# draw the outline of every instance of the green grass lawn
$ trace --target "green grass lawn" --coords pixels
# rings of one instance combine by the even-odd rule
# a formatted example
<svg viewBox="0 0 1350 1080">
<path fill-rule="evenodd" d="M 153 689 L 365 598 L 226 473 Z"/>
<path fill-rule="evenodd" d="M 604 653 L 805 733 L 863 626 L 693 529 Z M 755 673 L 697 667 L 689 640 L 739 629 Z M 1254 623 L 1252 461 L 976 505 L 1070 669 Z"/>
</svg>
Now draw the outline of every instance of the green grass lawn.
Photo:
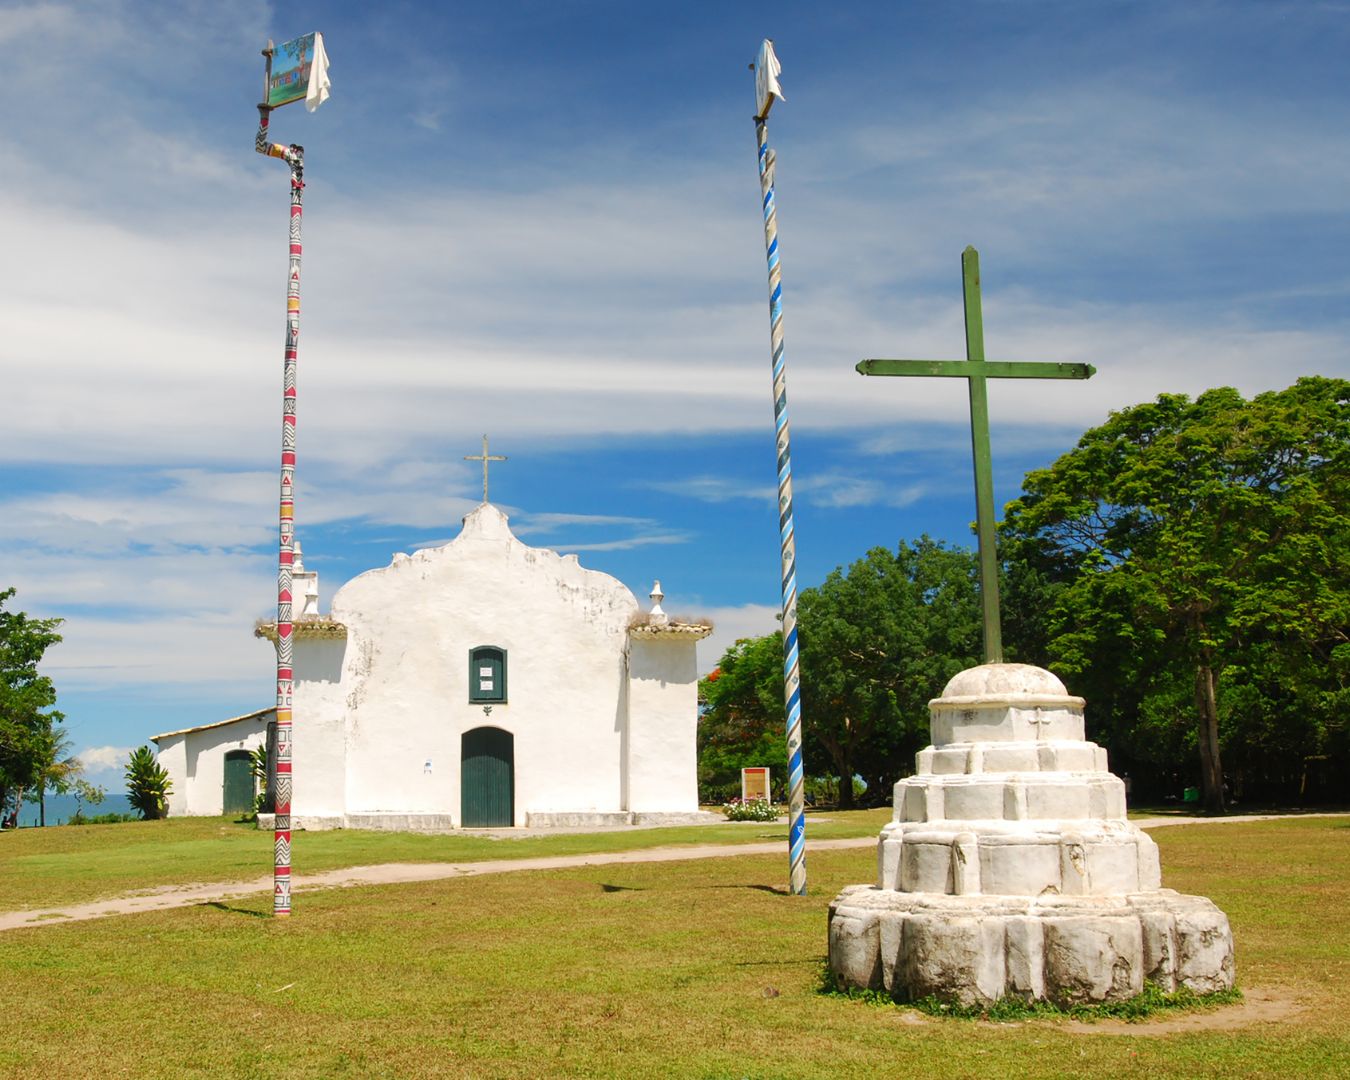
<svg viewBox="0 0 1350 1080">
<path fill-rule="evenodd" d="M 569 869 L 298 894 L 291 921 L 267 918 L 271 897 L 0 933 L 0 1074 L 9 1077 L 419 1077 L 423 1076 L 848 1077 L 919 1076 L 1301 1077 L 1350 1075 L 1350 823 L 1344 819 L 1295 819 L 1257 823 L 1177 826 L 1157 831 L 1167 886 L 1208 895 L 1229 913 L 1236 934 L 1239 984 L 1276 991 L 1303 1006 L 1293 1018 L 1239 1028 L 1152 1036 L 1145 1024 L 1121 1034 L 1082 1034 L 1056 1023 L 1004 1025 L 920 1018 L 911 1010 L 870 1005 L 818 993 L 828 902 L 842 885 L 872 878 L 875 854 L 869 849 L 808 855 L 810 895 L 784 896 L 785 857 L 769 856 Z M 65 862 L 22 871 L 41 889 L 43 872 L 70 876 Z M 126 834 L 111 826 L 105 852 L 123 846 Z M 463 838 L 382 838 L 393 845 Z M 129 858 L 157 866 L 136 840 Z M 208 832 L 171 843 L 214 844 Z"/>
<path fill-rule="evenodd" d="M 108 897 L 163 885 L 248 880 L 272 873 L 272 834 L 230 818 L 182 817 L 161 821 L 26 829 L 0 833 L 0 911 L 31 909 Z M 592 853 L 668 846 L 782 840 L 786 859 L 786 824 L 725 823 L 699 826 L 624 830 L 604 833 L 498 838 L 458 834 L 428 835 L 348 830 L 294 833 L 293 868 L 296 874 L 378 863 L 489 860 Z M 891 815 L 890 809 L 808 814 L 808 836 L 813 839 L 876 835 Z"/>
</svg>

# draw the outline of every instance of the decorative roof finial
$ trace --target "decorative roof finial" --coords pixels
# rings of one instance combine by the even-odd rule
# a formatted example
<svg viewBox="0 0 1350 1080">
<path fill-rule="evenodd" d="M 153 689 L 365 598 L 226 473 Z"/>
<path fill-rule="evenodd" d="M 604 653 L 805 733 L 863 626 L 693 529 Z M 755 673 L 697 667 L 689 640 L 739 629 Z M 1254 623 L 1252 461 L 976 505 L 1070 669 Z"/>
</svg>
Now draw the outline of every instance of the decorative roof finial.
<svg viewBox="0 0 1350 1080">
<path fill-rule="evenodd" d="M 664 598 L 659 579 L 654 581 L 651 593 L 649 594 L 652 604 L 649 614 L 650 622 L 664 622 L 668 620 L 668 616 L 661 607 L 661 602 Z"/>
</svg>

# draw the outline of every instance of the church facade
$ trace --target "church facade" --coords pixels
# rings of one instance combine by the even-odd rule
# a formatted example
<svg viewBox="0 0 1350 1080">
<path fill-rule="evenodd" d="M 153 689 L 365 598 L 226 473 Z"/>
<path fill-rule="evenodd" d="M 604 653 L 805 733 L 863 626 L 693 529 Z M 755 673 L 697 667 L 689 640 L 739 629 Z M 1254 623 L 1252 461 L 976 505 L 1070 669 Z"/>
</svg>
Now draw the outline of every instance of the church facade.
<svg viewBox="0 0 1350 1080">
<path fill-rule="evenodd" d="M 673 621 L 656 604 L 644 613 L 631 591 L 614 577 L 583 568 L 576 557 L 526 545 L 512 535 L 505 514 L 486 501 L 464 519 L 461 534 L 443 547 L 396 555 L 389 566 L 359 575 L 336 592 L 328 616 L 318 614 L 316 574 L 297 571 L 296 592 L 302 612 L 295 624 L 292 818 L 297 828 L 351 827 L 428 830 L 468 827 L 589 826 L 699 820 L 696 777 L 697 675 L 696 642 L 711 631 L 704 623 Z M 159 735 L 160 759 L 175 783 L 169 814 L 223 812 L 204 791 L 223 791 L 223 779 L 188 762 L 223 759 L 228 752 L 193 753 L 193 744 L 227 746 L 238 733 L 240 749 L 259 742 L 256 713 L 249 716 L 250 731 L 231 732 L 229 723 Z M 275 639 L 275 626 L 264 622 L 256 633 Z"/>
</svg>

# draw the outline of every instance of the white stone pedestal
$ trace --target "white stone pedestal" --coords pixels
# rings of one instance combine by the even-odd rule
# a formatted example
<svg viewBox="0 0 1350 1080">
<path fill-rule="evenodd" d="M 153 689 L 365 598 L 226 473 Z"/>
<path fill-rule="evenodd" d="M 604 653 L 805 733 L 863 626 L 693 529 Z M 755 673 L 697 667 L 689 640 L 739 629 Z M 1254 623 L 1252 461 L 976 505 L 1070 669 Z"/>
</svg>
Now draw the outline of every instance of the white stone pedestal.
<svg viewBox="0 0 1350 1080">
<path fill-rule="evenodd" d="M 988 1003 L 1005 996 L 1070 1003 L 1120 1000 L 1139 994 L 1147 980 L 1169 991 L 1183 985 L 1204 993 L 1233 986 L 1233 942 L 1226 916 L 1208 900 L 1161 889 L 1157 848 L 1151 838 L 1126 820 L 1124 785 L 1107 770 L 1106 751 L 1084 739 L 1083 699 L 1070 696 L 1053 673 L 1027 665 L 997 664 L 962 671 L 931 704 L 933 744 L 917 756 L 918 774 L 895 784 L 893 817 L 878 841 L 878 884 L 847 887 L 830 907 L 829 956 L 834 977 L 843 986 L 889 990 L 900 1001 L 932 995 L 964 1004 Z"/>
</svg>

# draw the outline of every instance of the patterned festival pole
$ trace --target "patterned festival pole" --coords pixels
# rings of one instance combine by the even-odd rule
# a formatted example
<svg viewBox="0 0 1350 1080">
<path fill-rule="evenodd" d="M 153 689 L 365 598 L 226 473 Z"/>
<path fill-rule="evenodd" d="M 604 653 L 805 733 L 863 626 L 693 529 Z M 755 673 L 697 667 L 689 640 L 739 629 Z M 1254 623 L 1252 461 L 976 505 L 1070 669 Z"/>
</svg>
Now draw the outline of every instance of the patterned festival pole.
<svg viewBox="0 0 1350 1080">
<path fill-rule="evenodd" d="M 790 886 L 793 895 L 806 894 L 804 777 L 796 601 L 795 542 L 790 459 L 790 439 L 786 387 L 786 370 L 782 318 L 782 284 L 778 247 L 774 185 L 775 155 L 768 147 L 766 117 L 774 101 L 783 97 L 777 77 L 781 70 L 770 39 L 764 39 L 755 65 L 757 113 L 755 117 L 768 275 L 774 408 L 778 458 L 778 505 L 780 516 L 783 664 L 786 717 L 786 734 L 789 768 L 789 830 Z"/>
<path fill-rule="evenodd" d="M 303 180 L 303 147 L 268 142 L 270 110 L 301 97 L 293 92 L 302 78 L 314 95 L 311 72 L 315 70 L 324 84 L 322 96 L 326 98 L 326 62 L 320 37 L 316 34 L 287 43 L 282 47 L 296 63 L 274 80 L 272 63 L 276 51 L 270 42 L 262 54 L 268 59 L 264 99 L 259 105 L 259 123 L 254 146 L 258 153 L 283 160 L 290 168 L 289 257 L 283 373 L 283 398 L 280 479 L 278 580 L 276 632 L 276 774 L 274 780 L 274 918 L 291 915 L 291 850 L 293 645 L 294 479 L 296 460 L 296 435 L 297 369 L 300 302 L 301 235 Z M 292 75 L 292 82 L 275 85 Z"/>
</svg>

